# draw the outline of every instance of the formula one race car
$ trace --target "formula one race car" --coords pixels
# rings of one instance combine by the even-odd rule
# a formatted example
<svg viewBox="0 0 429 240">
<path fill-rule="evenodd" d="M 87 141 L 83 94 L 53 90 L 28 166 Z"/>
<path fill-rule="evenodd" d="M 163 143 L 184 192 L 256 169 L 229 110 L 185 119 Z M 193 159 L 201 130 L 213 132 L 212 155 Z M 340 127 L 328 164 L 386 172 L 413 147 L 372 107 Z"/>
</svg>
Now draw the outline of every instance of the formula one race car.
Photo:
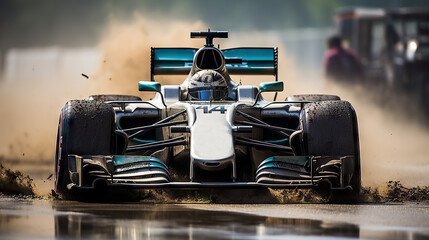
<svg viewBox="0 0 429 240">
<path fill-rule="evenodd" d="M 283 82 L 277 80 L 278 59 L 277 48 L 245 48 L 219 49 L 213 46 L 213 38 L 228 38 L 228 32 L 191 32 L 191 38 L 206 38 L 206 45 L 200 49 L 188 48 L 151 48 L 151 81 L 138 82 L 139 91 L 156 92 L 155 97 L 149 101 L 142 101 L 140 97 L 121 95 L 95 95 L 86 100 L 73 100 L 66 103 L 62 110 L 59 122 L 55 168 L 55 191 L 68 199 L 75 199 L 82 192 L 117 188 L 124 189 L 149 189 L 172 188 L 190 189 L 207 188 L 271 188 L 276 189 L 305 188 L 328 189 L 334 196 L 340 196 L 343 201 L 356 201 L 360 191 L 361 179 L 358 131 L 356 114 L 350 103 L 332 95 L 297 95 L 288 97 L 283 101 L 268 101 L 260 95 L 264 92 L 283 92 Z M 259 88 L 235 83 L 231 78 L 231 74 L 249 74 L 274 75 L 276 81 L 260 83 Z M 159 74 L 188 74 L 182 85 L 162 85 L 152 79 Z"/>
</svg>

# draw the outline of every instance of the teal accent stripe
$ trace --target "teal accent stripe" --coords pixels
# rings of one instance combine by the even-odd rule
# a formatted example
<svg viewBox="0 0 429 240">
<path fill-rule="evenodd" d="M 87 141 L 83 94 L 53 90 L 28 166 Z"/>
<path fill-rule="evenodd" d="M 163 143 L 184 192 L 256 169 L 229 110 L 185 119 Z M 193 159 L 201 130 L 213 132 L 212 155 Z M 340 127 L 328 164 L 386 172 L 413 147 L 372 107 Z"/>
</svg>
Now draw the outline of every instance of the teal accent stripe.
<svg viewBox="0 0 429 240">
<path fill-rule="evenodd" d="M 166 169 L 166 167 L 164 163 L 158 159 L 154 157 L 148 156 L 140 156 L 120 155 L 116 155 L 114 156 L 113 157 L 113 161 L 115 166 L 118 166 L 126 164 L 141 162 L 149 162 L 150 164 L 151 165 Z"/>
<path fill-rule="evenodd" d="M 307 162 L 308 162 L 309 156 L 275 156 L 268 158 L 261 163 L 258 168 L 268 163 L 273 162 L 283 162 L 291 164 L 299 165 L 300 166 L 306 166 Z"/>
<path fill-rule="evenodd" d="M 272 143 L 284 143 L 290 140 L 288 139 L 290 138 L 282 138 L 284 139 L 270 140 L 265 140 L 265 142 Z"/>
<path fill-rule="evenodd" d="M 132 138 L 133 141 L 144 143 L 148 143 L 157 142 L 156 140 L 146 139 L 148 140 L 144 139 Z"/>
</svg>

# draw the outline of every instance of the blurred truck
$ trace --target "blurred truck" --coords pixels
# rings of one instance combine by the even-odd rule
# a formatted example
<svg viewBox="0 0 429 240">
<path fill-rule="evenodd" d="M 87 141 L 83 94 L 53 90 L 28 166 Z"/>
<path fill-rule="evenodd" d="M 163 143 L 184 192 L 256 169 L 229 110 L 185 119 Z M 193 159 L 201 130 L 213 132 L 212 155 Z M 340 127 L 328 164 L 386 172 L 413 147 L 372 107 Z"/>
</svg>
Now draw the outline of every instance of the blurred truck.
<svg viewBox="0 0 429 240">
<path fill-rule="evenodd" d="M 413 95 L 421 101 L 427 112 L 429 112 L 429 9 L 416 9 L 404 8 L 391 10 L 374 8 L 344 8 L 336 11 L 335 16 L 335 21 L 337 32 L 343 39 L 346 45 L 355 51 L 362 62 L 365 79 L 368 80 L 366 84 L 373 83 L 392 90 L 394 89 L 406 92 Z"/>
</svg>

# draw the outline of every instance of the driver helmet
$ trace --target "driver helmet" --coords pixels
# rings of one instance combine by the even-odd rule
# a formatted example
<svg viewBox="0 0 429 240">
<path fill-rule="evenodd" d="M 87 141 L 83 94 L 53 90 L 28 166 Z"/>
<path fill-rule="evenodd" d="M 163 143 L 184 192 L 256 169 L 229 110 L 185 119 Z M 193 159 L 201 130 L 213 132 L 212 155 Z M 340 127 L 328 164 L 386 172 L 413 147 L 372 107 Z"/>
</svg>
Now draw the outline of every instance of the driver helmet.
<svg viewBox="0 0 429 240">
<path fill-rule="evenodd" d="M 228 92 L 227 84 L 225 78 L 219 73 L 213 70 L 201 70 L 194 74 L 191 78 L 188 85 L 188 100 L 223 100 L 227 98 Z"/>
</svg>

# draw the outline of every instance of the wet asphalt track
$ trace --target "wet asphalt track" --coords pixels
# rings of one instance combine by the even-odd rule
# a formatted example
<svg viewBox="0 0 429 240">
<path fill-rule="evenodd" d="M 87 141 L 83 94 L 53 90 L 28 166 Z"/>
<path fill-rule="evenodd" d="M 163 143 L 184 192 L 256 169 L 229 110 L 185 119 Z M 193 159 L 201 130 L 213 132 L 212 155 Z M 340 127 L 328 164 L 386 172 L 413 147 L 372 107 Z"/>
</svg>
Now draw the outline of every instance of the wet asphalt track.
<svg viewBox="0 0 429 240">
<path fill-rule="evenodd" d="M 194 204 L 145 204 L 133 203 L 127 204 L 85 203 L 54 200 L 27 200 L 2 197 L 0 201 L 0 239 L 162 239 L 275 239 L 355 239 L 359 238 L 370 239 L 429 239 L 429 204 L 373 204 L 351 205 L 309 204 L 285 204 L 250 205 L 236 204 L 232 205 Z"/>
</svg>

